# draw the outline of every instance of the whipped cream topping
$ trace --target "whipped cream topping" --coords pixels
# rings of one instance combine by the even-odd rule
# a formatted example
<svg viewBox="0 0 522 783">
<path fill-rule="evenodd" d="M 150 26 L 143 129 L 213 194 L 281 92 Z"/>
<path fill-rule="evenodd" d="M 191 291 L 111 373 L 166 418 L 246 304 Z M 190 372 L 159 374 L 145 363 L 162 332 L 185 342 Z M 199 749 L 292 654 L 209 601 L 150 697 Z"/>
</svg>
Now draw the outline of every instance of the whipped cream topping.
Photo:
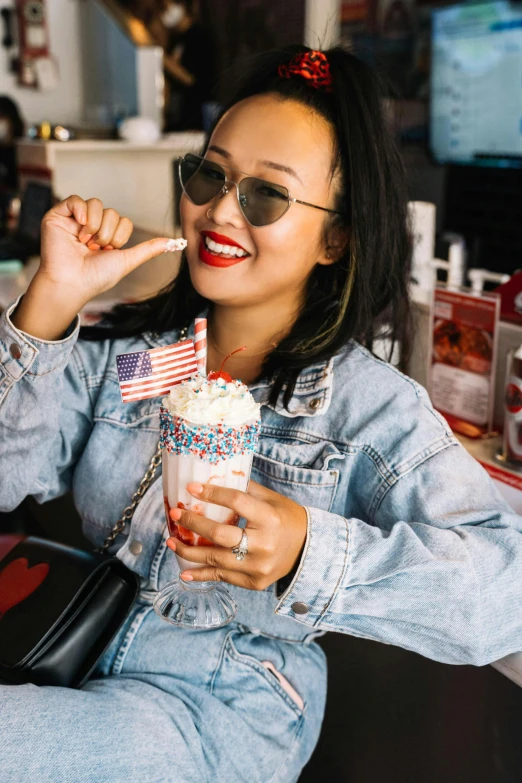
<svg viewBox="0 0 522 783">
<path fill-rule="evenodd" d="M 256 403 L 247 386 L 239 381 L 227 382 L 221 378 L 210 380 L 203 376 L 197 376 L 173 387 L 167 397 L 163 398 L 162 404 L 168 411 L 194 424 L 207 425 L 215 425 L 220 424 L 231 425 L 236 427 L 260 420 L 260 405 Z"/>
</svg>

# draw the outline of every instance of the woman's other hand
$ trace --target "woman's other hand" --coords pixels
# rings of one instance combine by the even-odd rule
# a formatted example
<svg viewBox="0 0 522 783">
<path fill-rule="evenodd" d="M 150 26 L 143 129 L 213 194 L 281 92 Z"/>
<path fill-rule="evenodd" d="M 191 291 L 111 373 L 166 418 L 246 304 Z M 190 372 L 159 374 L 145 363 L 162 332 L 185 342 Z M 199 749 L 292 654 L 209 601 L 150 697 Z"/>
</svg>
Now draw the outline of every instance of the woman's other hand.
<svg viewBox="0 0 522 783">
<path fill-rule="evenodd" d="M 40 339 L 55 340 L 60 337 L 84 305 L 96 296 L 110 289 L 135 268 L 166 251 L 167 238 L 153 239 L 130 248 L 123 248 L 133 232 L 133 224 L 128 218 L 120 216 L 116 210 L 105 207 L 98 198 L 84 200 L 74 194 L 53 207 L 42 219 L 41 259 L 39 268 L 20 304 L 11 318 L 17 328 Z"/>
<path fill-rule="evenodd" d="M 215 546 L 189 546 L 172 537 L 167 540 L 168 546 L 182 557 L 193 562 L 202 563 L 206 567 L 183 571 L 182 578 L 189 581 L 222 581 L 252 590 L 262 590 L 288 574 L 295 566 L 301 554 L 307 536 L 307 514 L 303 506 L 251 480 L 247 493 L 208 484 L 189 483 L 187 490 L 197 499 L 228 508 L 247 520 L 248 553 L 241 562 L 231 550 L 241 542 L 242 530 L 238 527 L 216 522 L 193 512 L 173 508 L 170 513 L 173 520 L 213 542 Z"/>
</svg>

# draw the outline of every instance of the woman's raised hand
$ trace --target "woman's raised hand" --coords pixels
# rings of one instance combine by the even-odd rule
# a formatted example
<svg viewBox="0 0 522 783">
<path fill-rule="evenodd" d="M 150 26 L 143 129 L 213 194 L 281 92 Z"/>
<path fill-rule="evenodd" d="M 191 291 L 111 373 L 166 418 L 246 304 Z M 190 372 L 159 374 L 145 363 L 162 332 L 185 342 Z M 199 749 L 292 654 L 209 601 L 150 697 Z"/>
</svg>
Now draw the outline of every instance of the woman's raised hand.
<svg viewBox="0 0 522 783">
<path fill-rule="evenodd" d="M 82 307 L 94 297 L 108 290 L 139 265 L 165 252 L 168 238 L 153 239 L 130 248 L 121 249 L 127 242 L 133 230 L 132 221 L 110 208 L 105 208 L 101 201 L 96 198 L 85 200 L 74 194 L 53 207 L 42 219 L 41 258 L 40 266 L 12 319 L 16 327 L 29 334 L 42 339 L 54 340 L 60 337 Z"/>
<path fill-rule="evenodd" d="M 216 522 L 194 512 L 172 508 L 170 514 L 174 521 L 213 542 L 215 546 L 189 546 L 174 538 L 167 539 L 168 546 L 186 560 L 203 564 L 203 568 L 189 569 L 182 573 L 182 578 L 197 581 L 222 581 L 252 590 L 262 590 L 288 574 L 295 567 L 305 544 L 307 532 L 307 516 L 305 508 L 292 500 L 251 481 L 247 493 L 209 484 L 202 485 L 194 483 L 188 484 L 187 489 L 197 499 L 228 508 L 247 520 L 248 552 L 244 559 L 238 561 L 232 549 L 238 545 L 242 536 L 242 530 L 234 526 Z"/>
</svg>

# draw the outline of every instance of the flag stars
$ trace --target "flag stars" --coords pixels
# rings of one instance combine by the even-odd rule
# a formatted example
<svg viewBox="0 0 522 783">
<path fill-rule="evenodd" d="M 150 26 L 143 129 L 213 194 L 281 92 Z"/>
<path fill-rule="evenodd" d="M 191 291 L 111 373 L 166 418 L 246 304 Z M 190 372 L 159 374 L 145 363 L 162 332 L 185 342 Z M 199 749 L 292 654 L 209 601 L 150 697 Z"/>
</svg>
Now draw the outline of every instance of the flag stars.
<svg viewBox="0 0 522 783">
<path fill-rule="evenodd" d="M 123 402 L 134 402 L 153 397 L 163 396 L 169 392 L 171 388 L 183 380 L 191 377 L 197 373 L 197 366 L 193 343 L 189 340 L 160 348 L 123 354 L 116 357 L 116 364 L 121 393 Z"/>
</svg>

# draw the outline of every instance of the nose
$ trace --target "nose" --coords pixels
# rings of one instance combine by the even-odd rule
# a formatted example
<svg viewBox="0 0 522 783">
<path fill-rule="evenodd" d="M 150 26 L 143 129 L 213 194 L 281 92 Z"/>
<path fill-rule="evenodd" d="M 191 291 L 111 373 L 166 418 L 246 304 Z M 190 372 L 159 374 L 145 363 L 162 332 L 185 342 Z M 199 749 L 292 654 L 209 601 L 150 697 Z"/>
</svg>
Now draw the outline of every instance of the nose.
<svg viewBox="0 0 522 783">
<path fill-rule="evenodd" d="M 245 220 L 241 212 L 238 201 L 238 191 L 236 183 L 230 181 L 226 181 L 219 192 L 214 198 L 211 203 L 212 217 L 213 222 L 217 224 L 229 224 L 239 228 L 245 226 Z"/>
</svg>

